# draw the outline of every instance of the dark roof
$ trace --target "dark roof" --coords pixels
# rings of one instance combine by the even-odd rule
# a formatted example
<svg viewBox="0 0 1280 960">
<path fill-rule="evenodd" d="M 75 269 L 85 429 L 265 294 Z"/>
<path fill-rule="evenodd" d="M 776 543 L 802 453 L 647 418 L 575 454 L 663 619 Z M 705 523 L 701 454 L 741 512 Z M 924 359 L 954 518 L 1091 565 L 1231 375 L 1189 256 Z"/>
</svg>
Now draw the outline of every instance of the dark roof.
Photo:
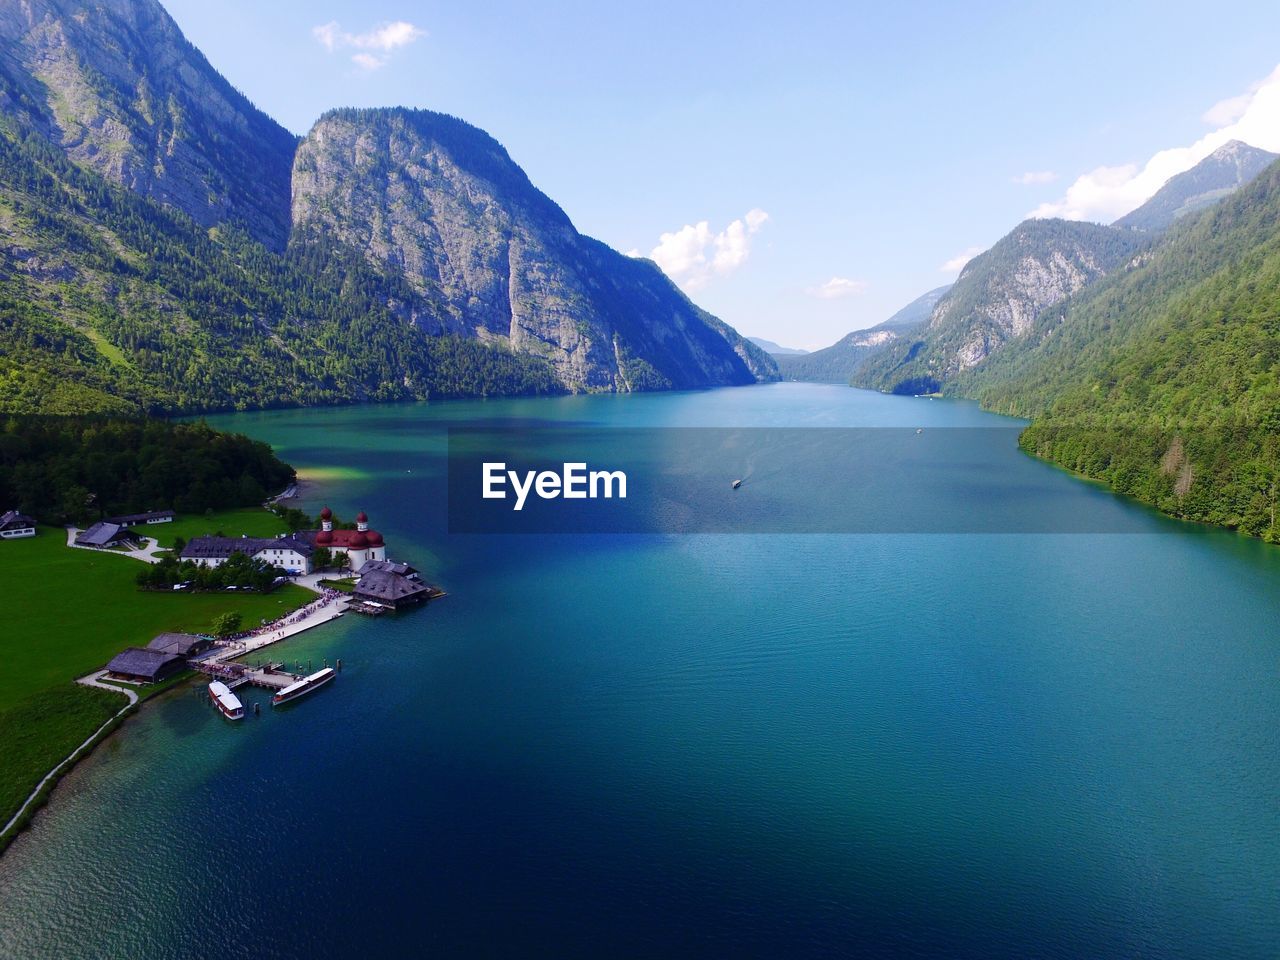
<svg viewBox="0 0 1280 960">
<path fill-rule="evenodd" d="M 105 521 L 99 521 L 85 530 L 75 538 L 75 543 L 80 545 L 99 546 L 106 546 L 124 540 L 130 540 L 135 538 L 127 529 L 116 524 Z"/>
<path fill-rule="evenodd" d="M 354 595 L 391 603 L 401 600 L 410 599 L 429 592 L 429 587 L 418 580 L 381 570 L 365 571 L 367 564 L 353 590 Z"/>
<path fill-rule="evenodd" d="M 278 538 L 268 538 L 201 536 L 192 538 L 181 551 L 180 558 L 185 559 L 225 559 L 238 552 L 251 556 L 265 549 L 292 549 L 304 556 L 310 556 L 314 548 L 308 541 L 294 534 Z"/>
<path fill-rule="evenodd" d="M 196 653 L 200 648 L 208 645 L 211 641 L 204 637 L 182 633 L 162 633 L 154 638 L 149 642 L 147 649 L 166 653 L 170 653 L 185 657 Z"/>
<path fill-rule="evenodd" d="M 123 515 L 106 518 L 108 522 L 124 526 L 137 523 L 144 523 L 150 520 L 165 518 L 173 519 L 176 515 L 174 510 L 170 510 L 155 511 Z"/>
<path fill-rule="evenodd" d="M 34 527 L 36 522 L 33 518 L 16 510 L 10 510 L 0 516 L 0 528 L 6 528 L 11 526 L 20 527 Z"/>
<path fill-rule="evenodd" d="M 409 564 L 385 560 L 369 560 L 362 565 L 357 573 L 362 575 L 379 571 L 412 578 L 417 576 L 418 571 Z"/>
<path fill-rule="evenodd" d="M 108 672 L 154 678 L 175 662 L 184 659 L 178 655 L 157 650 L 138 648 L 128 648 L 113 658 L 107 666 Z"/>
</svg>

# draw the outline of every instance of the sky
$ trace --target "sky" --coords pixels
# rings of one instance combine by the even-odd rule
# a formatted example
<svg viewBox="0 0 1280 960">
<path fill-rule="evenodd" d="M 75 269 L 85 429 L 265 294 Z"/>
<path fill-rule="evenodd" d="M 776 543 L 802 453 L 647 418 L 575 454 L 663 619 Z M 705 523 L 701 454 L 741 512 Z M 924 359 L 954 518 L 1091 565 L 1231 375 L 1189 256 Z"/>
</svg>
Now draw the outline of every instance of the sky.
<svg viewBox="0 0 1280 960">
<path fill-rule="evenodd" d="M 1280 153 L 1280 3 L 1243 0 L 1219 9 L 1181 2 L 953 3 L 724 2 L 417 2 L 413 0 L 162 0 L 188 37 L 229 80 L 286 127 L 301 135 L 329 107 L 402 105 L 449 112 L 487 130 L 584 232 L 626 253 L 653 257 L 694 300 L 747 335 L 813 350 L 885 319 L 916 296 L 954 279 L 964 263 L 1029 215 L 1110 221 L 1138 205 L 1165 181 L 1234 136 Z"/>
</svg>

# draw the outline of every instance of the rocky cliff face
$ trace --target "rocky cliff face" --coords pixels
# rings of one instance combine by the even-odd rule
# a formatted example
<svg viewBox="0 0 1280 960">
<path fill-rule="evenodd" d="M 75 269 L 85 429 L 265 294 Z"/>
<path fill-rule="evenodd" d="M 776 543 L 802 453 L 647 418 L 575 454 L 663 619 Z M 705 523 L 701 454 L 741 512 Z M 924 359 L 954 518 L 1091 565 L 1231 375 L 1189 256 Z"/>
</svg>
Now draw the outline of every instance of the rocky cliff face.
<svg viewBox="0 0 1280 960">
<path fill-rule="evenodd" d="M 289 228 L 289 180 L 295 137 L 252 105 L 209 65 L 155 0 L 6 0 L 0 7 L 0 102 L 6 113 L 22 115 L 77 162 L 130 189 L 180 209 L 204 226 L 227 222 L 241 223 L 256 239 L 277 250 L 285 246 Z"/>
<path fill-rule="evenodd" d="M 724 324 L 695 306 L 649 261 L 629 258 L 578 233 L 563 211 L 536 188 L 495 139 L 463 122 L 437 113 L 392 109 L 334 111 L 322 117 L 300 145 L 294 162 L 292 214 L 295 244 L 322 238 L 360 250 L 373 264 L 402 273 L 430 309 L 412 311 L 405 317 L 427 331 L 464 334 L 549 360 L 567 386 L 576 390 L 629 390 L 747 383 L 777 375 L 772 359 Z"/>
<path fill-rule="evenodd" d="M 959 374 L 978 365 L 1006 343 L 1028 333 L 1043 310 L 1081 290 L 1132 257 L 1146 241 L 1136 232 L 1093 224 L 1058 220 L 1027 220 L 965 267 L 952 290 L 936 304 L 927 324 L 915 336 L 893 344 L 869 360 L 858 379 L 867 385 L 909 393 L 933 392 Z"/>
</svg>

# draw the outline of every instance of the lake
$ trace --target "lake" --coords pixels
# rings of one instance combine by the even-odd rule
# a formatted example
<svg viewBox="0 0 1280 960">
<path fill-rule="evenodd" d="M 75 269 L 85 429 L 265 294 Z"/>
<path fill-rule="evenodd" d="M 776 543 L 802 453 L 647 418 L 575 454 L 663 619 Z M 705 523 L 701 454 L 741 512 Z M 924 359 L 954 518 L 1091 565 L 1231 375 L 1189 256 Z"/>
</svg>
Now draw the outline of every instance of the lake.
<svg viewBox="0 0 1280 960">
<path fill-rule="evenodd" d="M 313 482 L 303 508 L 368 513 L 394 558 L 411 561 L 450 595 L 410 614 L 344 620 L 272 648 L 291 662 L 344 661 L 337 683 L 288 709 L 263 712 L 232 727 L 191 688 L 149 705 L 62 783 L 48 807 L 0 860 L 0 957 L 264 956 L 654 957 L 1275 958 L 1280 937 L 1280 550 L 1221 531 L 1172 522 L 1018 452 L 1015 424 L 965 403 L 894 397 L 833 386 L 780 384 L 704 392 L 275 411 L 210 419 L 267 441 Z M 478 423 L 508 428 L 875 428 L 990 431 L 956 478 L 975 508 L 1029 488 L 1047 510 L 1102 518 L 1090 532 L 911 529 L 895 519 L 868 533 L 779 532 L 449 534 L 447 430 Z M 738 495 L 786 499 L 789 476 L 832 474 L 823 446 L 807 443 L 787 468 L 757 463 Z M 864 464 L 881 489 L 921 490 L 897 462 Z"/>
</svg>

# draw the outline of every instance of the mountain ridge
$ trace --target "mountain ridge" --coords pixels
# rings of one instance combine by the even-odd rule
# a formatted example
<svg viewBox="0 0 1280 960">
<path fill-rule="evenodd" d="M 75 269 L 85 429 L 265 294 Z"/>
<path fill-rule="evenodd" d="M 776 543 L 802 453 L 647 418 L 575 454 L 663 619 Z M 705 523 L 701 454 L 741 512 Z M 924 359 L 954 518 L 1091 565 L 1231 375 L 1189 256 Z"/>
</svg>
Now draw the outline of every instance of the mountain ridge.
<svg viewBox="0 0 1280 960">
<path fill-rule="evenodd" d="M 780 372 L 785 379 L 848 383 L 857 376 L 862 366 L 874 353 L 913 331 L 925 323 L 936 304 L 951 288 L 953 284 L 947 284 L 927 292 L 909 303 L 886 320 L 871 327 L 851 332 L 829 347 L 796 357 L 777 357 Z"/>
<path fill-rule="evenodd" d="M 500 298 L 458 282 L 473 265 L 446 257 L 435 273 L 409 270 L 395 257 L 371 255 L 309 218 L 295 228 L 293 182 L 300 141 L 252 105 L 213 69 L 154 0 L 97 0 L 86 8 L 69 0 L 27 0 L 0 10 L 0 137 L 0 303 L 8 319 L 0 327 L 0 410 L 185 412 L 281 405 L 588 390 L 639 390 L 743 384 L 776 377 L 774 362 L 725 323 L 695 306 L 652 262 L 630 259 L 578 233 L 562 210 L 536 188 L 492 136 L 453 118 L 444 119 L 474 168 L 470 183 L 488 182 L 498 219 L 536 221 L 539 239 L 557 238 L 535 272 L 507 269 L 507 326 L 495 320 Z M 510 245 L 500 225 L 470 247 Z M 438 234 L 457 236 L 459 221 L 430 221 Z M 556 274 L 572 276 L 569 286 L 542 283 Z M 412 180 L 392 163 L 382 173 Z"/>
<path fill-rule="evenodd" d="M 1190 169 L 1171 178 L 1150 198 L 1140 206 L 1114 222 L 1113 226 L 1157 232 L 1166 230 L 1182 217 L 1212 205 L 1250 182 L 1280 156 L 1251 146 L 1239 140 L 1230 140 Z"/>
</svg>

